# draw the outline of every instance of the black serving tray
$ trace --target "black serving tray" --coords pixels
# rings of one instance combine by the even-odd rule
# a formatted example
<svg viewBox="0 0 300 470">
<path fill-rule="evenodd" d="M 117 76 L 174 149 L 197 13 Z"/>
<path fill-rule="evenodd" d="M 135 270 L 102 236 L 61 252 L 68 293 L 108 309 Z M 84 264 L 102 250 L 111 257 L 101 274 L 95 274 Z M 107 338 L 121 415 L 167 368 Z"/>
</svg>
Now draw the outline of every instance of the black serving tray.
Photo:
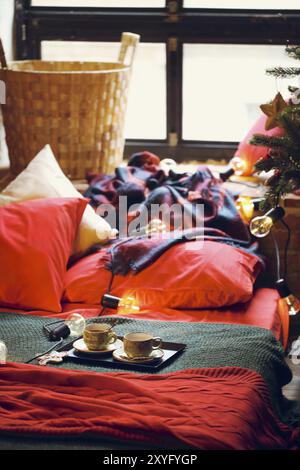
<svg viewBox="0 0 300 470">
<path fill-rule="evenodd" d="M 96 366 L 98 365 L 102 367 L 123 369 L 132 370 L 136 370 L 146 372 L 156 371 L 164 367 L 175 359 L 184 351 L 186 344 L 169 342 L 162 342 L 161 348 L 164 352 L 164 356 L 160 359 L 143 364 L 137 363 L 122 362 L 117 360 L 112 356 L 112 351 L 104 355 L 89 355 L 77 351 L 72 346 L 73 343 L 70 344 L 70 348 L 66 357 L 70 361 L 78 362 Z M 121 341 L 124 336 L 118 336 Z"/>
</svg>

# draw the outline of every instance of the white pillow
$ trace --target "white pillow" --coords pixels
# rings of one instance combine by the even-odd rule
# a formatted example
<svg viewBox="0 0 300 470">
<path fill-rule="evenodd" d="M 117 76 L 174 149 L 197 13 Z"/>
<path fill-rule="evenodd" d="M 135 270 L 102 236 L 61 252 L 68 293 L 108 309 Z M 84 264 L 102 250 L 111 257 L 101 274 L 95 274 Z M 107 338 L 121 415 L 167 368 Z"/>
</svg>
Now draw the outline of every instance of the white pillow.
<svg viewBox="0 0 300 470">
<path fill-rule="evenodd" d="M 50 146 L 46 145 L 17 177 L 0 193 L 0 206 L 15 202 L 20 202 L 26 200 L 32 199 L 64 197 L 83 197 L 75 188 L 69 179 L 65 176 L 53 154 Z M 92 207 L 89 204 L 85 209 L 73 249 L 73 253 L 77 253 L 83 251 L 93 244 L 106 241 L 116 235 L 115 232 L 105 220 L 95 213 Z"/>
</svg>

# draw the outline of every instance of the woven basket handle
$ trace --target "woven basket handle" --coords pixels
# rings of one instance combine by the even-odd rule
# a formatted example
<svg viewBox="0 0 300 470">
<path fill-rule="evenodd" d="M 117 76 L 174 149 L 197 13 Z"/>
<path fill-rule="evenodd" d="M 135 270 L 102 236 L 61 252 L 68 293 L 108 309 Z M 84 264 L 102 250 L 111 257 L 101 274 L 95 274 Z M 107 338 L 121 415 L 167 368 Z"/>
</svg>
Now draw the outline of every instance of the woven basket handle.
<svg viewBox="0 0 300 470">
<path fill-rule="evenodd" d="M 119 54 L 118 62 L 119 62 L 130 67 L 132 66 L 135 53 L 138 44 L 140 39 L 140 35 L 132 33 L 127 32 L 123 32 L 122 35 L 121 42 L 121 46 Z"/>
<path fill-rule="evenodd" d="M 1 38 L 0 39 L 0 59 L 1 67 L 3 68 L 7 68 L 7 63 L 4 50 Z"/>
</svg>

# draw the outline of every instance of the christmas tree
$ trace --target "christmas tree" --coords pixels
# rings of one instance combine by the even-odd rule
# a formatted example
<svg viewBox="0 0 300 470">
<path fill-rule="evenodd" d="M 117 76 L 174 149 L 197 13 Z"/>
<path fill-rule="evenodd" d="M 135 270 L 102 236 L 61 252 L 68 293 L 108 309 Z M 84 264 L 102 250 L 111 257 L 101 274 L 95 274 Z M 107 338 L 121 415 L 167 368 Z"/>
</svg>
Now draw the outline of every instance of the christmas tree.
<svg viewBox="0 0 300 470">
<path fill-rule="evenodd" d="M 265 182 L 268 187 L 263 204 L 263 208 L 268 208 L 277 206 L 280 198 L 286 194 L 293 192 L 300 187 L 300 88 L 289 86 L 289 90 L 291 94 L 290 99 L 286 102 L 279 92 L 272 102 L 267 104 L 261 105 L 261 109 L 267 116 L 265 128 L 267 130 L 277 127 L 282 128 L 282 136 L 272 136 L 272 137 L 260 134 L 254 135 L 250 142 L 254 145 L 268 147 L 269 151 L 267 157 L 259 160 L 255 166 L 258 172 L 274 170 L 272 176 Z M 277 77 L 284 78 L 288 78 L 300 76 L 300 68 L 292 67 L 278 67 L 267 70 L 267 74 Z M 300 46 L 288 46 L 285 50 L 290 57 L 300 60 Z"/>
</svg>

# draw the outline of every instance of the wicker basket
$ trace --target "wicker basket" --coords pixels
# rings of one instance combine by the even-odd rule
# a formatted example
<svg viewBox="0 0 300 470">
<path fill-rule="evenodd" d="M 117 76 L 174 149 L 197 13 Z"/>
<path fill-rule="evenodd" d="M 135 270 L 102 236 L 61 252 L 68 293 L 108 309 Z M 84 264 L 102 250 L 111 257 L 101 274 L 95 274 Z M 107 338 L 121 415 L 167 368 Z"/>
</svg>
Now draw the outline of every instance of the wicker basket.
<svg viewBox="0 0 300 470">
<path fill-rule="evenodd" d="M 136 47 L 139 41 L 139 36 L 131 33 L 123 33 L 118 63 L 93 62 L 68 62 L 24 61 L 12 62 L 7 66 L 3 52 L 1 56 L 0 79 L 6 83 L 6 104 L 2 106 L 3 118 L 11 166 L 10 172 L 14 175 L 21 172 L 44 145 L 50 144 L 65 174 L 74 179 L 83 179 L 88 171 L 110 173 L 122 161 L 124 146 L 124 124 L 131 68 Z M 126 57 L 130 56 L 129 62 Z"/>
</svg>

